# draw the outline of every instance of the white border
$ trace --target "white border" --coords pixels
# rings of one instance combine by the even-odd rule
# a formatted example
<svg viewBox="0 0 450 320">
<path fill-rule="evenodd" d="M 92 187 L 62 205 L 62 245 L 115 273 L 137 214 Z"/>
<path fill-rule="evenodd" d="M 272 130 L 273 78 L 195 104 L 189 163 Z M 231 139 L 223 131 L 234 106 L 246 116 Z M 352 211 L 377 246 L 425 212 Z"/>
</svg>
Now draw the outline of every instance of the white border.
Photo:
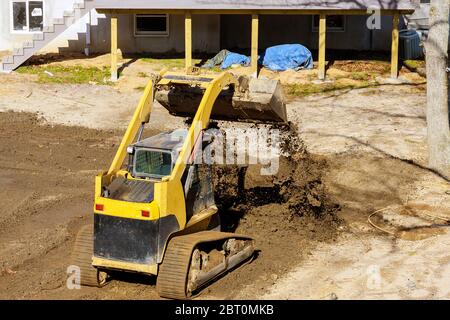
<svg viewBox="0 0 450 320">
<path fill-rule="evenodd" d="M 43 0 L 10 0 L 10 11 L 9 15 L 10 21 L 10 33 L 13 34 L 36 34 L 43 33 L 43 31 L 29 31 L 29 1 L 38 1 L 42 2 L 42 6 L 43 14 L 42 18 L 43 20 L 43 26 L 45 22 L 45 1 Z M 26 4 L 26 19 L 27 29 L 25 30 L 14 30 L 13 20 L 13 2 L 25 2 Z"/>
<path fill-rule="evenodd" d="M 134 33 L 134 37 L 169 37 L 170 33 L 170 30 L 169 25 L 170 27 L 169 18 L 169 14 L 134 14 L 133 17 Z M 165 15 L 166 19 L 166 31 L 162 32 L 156 32 L 141 33 L 137 33 L 136 26 L 136 21 L 137 16 L 142 17 L 162 17 L 160 16 Z"/>
</svg>

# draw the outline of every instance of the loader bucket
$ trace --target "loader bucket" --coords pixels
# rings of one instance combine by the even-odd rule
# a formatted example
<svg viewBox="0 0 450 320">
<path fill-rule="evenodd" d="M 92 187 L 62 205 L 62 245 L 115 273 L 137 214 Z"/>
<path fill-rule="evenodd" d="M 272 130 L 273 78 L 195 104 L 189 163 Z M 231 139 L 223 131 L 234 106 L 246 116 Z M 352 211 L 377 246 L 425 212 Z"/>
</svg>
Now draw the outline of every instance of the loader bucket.
<svg viewBox="0 0 450 320">
<path fill-rule="evenodd" d="M 266 123 L 287 122 L 286 109 L 283 92 L 281 85 L 278 80 L 270 80 L 250 78 L 241 75 L 238 80 L 239 85 L 234 86 L 224 89 L 216 100 L 211 115 L 211 119 L 221 120 Z M 185 117 L 194 117 L 205 90 L 203 87 L 194 85 L 186 84 L 170 83 L 172 84 L 158 87 L 155 96 L 156 100 L 161 104 L 173 115 Z"/>
</svg>

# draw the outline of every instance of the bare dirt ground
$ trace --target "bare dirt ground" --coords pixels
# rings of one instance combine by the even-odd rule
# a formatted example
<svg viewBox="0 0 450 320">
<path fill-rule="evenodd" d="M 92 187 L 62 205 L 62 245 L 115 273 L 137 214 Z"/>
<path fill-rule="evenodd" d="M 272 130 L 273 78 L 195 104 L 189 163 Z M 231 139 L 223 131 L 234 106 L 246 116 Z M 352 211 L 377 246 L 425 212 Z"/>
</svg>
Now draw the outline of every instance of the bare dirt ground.
<svg viewBox="0 0 450 320">
<path fill-rule="evenodd" d="M 324 180 L 330 191 L 342 206 L 340 216 L 347 222 L 346 231 L 341 234 L 336 244 L 322 244 L 303 262 L 293 271 L 287 274 L 265 294 L 262 298 L 289 299 L 307 298 L 314 299 L 332 298 L 353 299 L 450 299 L 450 256 L 447 249 L 450 238 L 448 227 L 433 216 L 439 216 L 448 219 L 450 215 L 450 183 L 426 168 L 426 148 L 425 95 L 422 87 L 410 86 L 387 86 L 376 90 L 358 90 L 323 96 L 310 97 L 298 101 L 289 109 L 291 120 L 300 122 L 301 134 L 311 153 L 325 155 L 331 167 Z M 424 227 L 410 226 L 403 220 L 398 225 L 404 228 L 394 236 L 381 232 L 376 232 L 367 224 L 367 217 L 371 212 L 386 207 L 400 220 L 409 215 L 398 214 L 403 210 L 414 211 L 413 215 L 428 218 L 428 222 Z M 388 231 L 391 224 L 388 215 L 375 222 Z M 433 225 L 441 226 L 433 229 Z"/>
<path fill-rule="evenodd" d="M 67 94 L 64 87 L 57 86 L 53 89 L 61 111 L 49 121 L 44 118 L 47 114 L 52 114 L 51 106 L 55 104 L 45 100 L 44 105 L 38 100 L 27 111 L 39 110 L 44 117 L 31 113 L 20 113 L 9 111 L 0 113 L 2 131 L 0 144 L 3 148 L 1 162 L 4 169 L 3 212 L 0 225 L 2 244 L 0 248 L 1 264 L 0 288 L 1 298 L 93 298 L 97 299 L 118 298 L 157 298 L 154 286 L 155 278 L 135 275 L 115 275 L 113 281 L 104 289 L 84 288 L 77 290 L 67 290 L 65 283 L 66 268 L 70 265 L 70 254 L 77 229 L 92 220 L 93 178 L 96 173 L 107 168 L 119 143 L 123 129 L 96 130 L 78 126 L 68 126 L 73 101 L 58 98 Z M 255 261 L 219 281 L 202 294 L 200 298 L 206 298 L 210 295 L 223 298 L 232 297 L 246 284 L 257 283 L 263 288 L 294 267 L 298 259 L 305 254 L 301 250 L 312 248 L 319 243 L 332 241 L 336 236 L 339 222 L 335 215 L 338 206 L 328 199 L 320 179 L 324 162 L 309 155 L 303 145 L 297 145 L 292 157 L 284 158 L 279 174 L 274 178 L 276 185 L 262 189 L 255 183 L 246 183 L 244 189 L 237 190 L 238 171 L 226 173 L 229 180 L 219 182 L 222 193 L 217 195 L 225 228 L 253 236 L 258 243 L 259 255 Z M 121 117 L 108 111 L 109 105 L 101 104 L 100 113 L 114 117 L 100 126 L 114 128 L 119 120 L 124 122 L 131 116 Z M 24 110 L 14 104 L 14 95 L 4 95 L 2 103 L 15 110 Z M 40 92 L 35 83 L 23 87 L 24 90 L 32 90 L 33 94 L 44 97 L 48 91 Z M 294 243 L 282 252 L 273 248 L 282 247 L 287 238 Z M 7 92 L 6 88 L 16 80 L 12 75 L 2 88 Z M 155 114 L 165 114 L 159 105 L 155 105 Z M 120 100 L 120 94 L 106 90 L 108 95 L 116 94 L 115 98 Z M 290 176 L 294 171 L 299 178 L 291 181 Z M 93 126 L 91 119 L 86 121 L 86 126 Z M 170 122 L 159 125 L 170 128 Z M 78 90 L 83 90 L 87 86 L 78 86 Z M 273 234 L 267 238 L 267 229 Z M 79 117 L 77 121 L 83 121 L 84 117 Z M 249 169 L 248 177 L 254 173 Z"/>
<path fill-rule="evenodd" d="M 449 298 L 450 255 L 447 250 L 450 238 L 447 227 L 430 216 L 450 217 L 450 183 L 426 169 L 425 91 L 422 84 L 388 85 L 356 90 L 343 90 L 325 94 L 292 99 L 288 105 L 289 120 L 298 127 L 298 133 L 308 150 L 301 149 L 290 158 L 282 160 L 280 176 L 276 178 L 276 192 L 264 193 L 255 184 L 239 191 L 234 199 L 225 201 L 222 206 L 228 227 L 254 236 L 261 251 L 253 262 L 225 276 L 205 290 L 199 299 L 224 298 L 328 299 L 334 298 Z M 65 285 L 65 274 L 75 234 L 81 226 L 90 222 L 94 175 L 108 166 L 141 93 L 134 89 L 135 82 L 127 80 L 116 86 L 35 84 L 27 74 L 0 75 L 0 165 L 1 197 L 0 230 L 0 298 L 89 299 L 157 299 L 153 278 L 133 275 L 117 275 L 104 289 L 84 288 L 80 290 L 68 290 Z M 156 131 L 180 127 L 183 121 L 170 116 L 157 104 L 151 118 Z M 375 220 L 378 225 L 398 231 L 394 236 L 376 230 L 367 223 L 367 216 L 374 211 L 386 207 L 395 212 L 383 213 Z M 429 219 L 424 225 L 407 225 L 405 215 L 398 212 L 405 208 Z M 299 177 L 292 183 L 286 184 L 283 175 Z"/>
</svg>

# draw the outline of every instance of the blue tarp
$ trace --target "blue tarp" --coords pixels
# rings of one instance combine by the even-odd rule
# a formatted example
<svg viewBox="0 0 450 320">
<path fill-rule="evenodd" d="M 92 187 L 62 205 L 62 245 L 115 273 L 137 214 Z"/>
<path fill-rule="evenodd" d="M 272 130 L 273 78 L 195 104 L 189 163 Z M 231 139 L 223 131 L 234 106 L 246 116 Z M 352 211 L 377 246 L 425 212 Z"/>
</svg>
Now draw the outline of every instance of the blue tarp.
<svg viewBox="0 0 450 320">
<path fill-rule="evenodd" d="M 284 44 L 267 48 L 264 55 L 259 59 L 259 63 L 272 70 L 277 71 L 283 71 L 288 69 L 299 70 L 304 68 L 309 69 L 313 68 L 313 62 L 311 52 L 305 47 L 299 44 Z M 250 65 L 251 61 L 250 57 L 240 54 L 228 51 L 229 50 L 221 50 L 216 56 L 208 61 L 203 67 L 206 68 L 211 68 L 220 64 L 220 69 L 226 69 L 235 64 L 246 66 Z"/>
<path fill-rule="evenodd" d="M 225 57 L 220 67 L 221 69 L 225 69 L 230 67 L 234 64 L 239 64 L 245 66 L 251 65 L 250 64 L 251 59 L 248 57 L 244 55 L 236 53 L 230 52 L 228 52 L 228 53 Z"/>
<path fill-rule="evenodd" d="M 313 68 L 313 62 L 311 52 L 305 47 L 299 44 L 285 44 L 283 45 L 279 45 L 267 48 L 264 56 L 262 60 L 262 65 L 272 70 L 277 71 L 283 71 L 288 69 L 292 69 L 297 70 L 304 68 L 309 69 Z"/>
<path fill-rule="evenodd" d="M 203 66 L 203 68 L 212 68 L 215 66 L 220 65 L 220 69 L 225 69 L 230 67 L 234 64 L 239 64 L 245 66 L 251 65 L 250 64 L 251 59 L 246 56 L 223 49 L 215 56 L 211 59 L 206 62 Z"/>
</svg>

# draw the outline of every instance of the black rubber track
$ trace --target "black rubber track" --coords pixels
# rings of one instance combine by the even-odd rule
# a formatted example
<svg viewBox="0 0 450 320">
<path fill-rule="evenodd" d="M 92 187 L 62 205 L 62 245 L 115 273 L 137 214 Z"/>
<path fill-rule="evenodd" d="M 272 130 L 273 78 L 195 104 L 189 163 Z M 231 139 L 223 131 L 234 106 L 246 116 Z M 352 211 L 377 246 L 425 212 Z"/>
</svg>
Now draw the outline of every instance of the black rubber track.
<svg viewBox="0 0 450 320">
<path fill-rule="evenodd" d="M 78 233 L 76 239 L 72 253 L 72 265 L 78 266 L 80 269 L 80 285 L 100 287 L 98 276 L 98 270 L 92 266 L 93 248 L 93 225 L 88 225 L 82 227 Z"/>
<path fill-rule="evenodd" d="M 244 236 L 231 233 L 218 232 L 214 231 L 203 231 L 192 234 L 174 237 L 170 241 L 167 247 L 163 261 L 159 268 L 157 280 L 157 291 L 160 296 L 173 299 L 186 299 L 190 298 L 186 291 L 187 283 L 187 278 L 192 254 L 196 246 L 201 243 L 219 241 L 223 241 L 231 238 L 251 240 L 251 238 Z"/>
</svg>

